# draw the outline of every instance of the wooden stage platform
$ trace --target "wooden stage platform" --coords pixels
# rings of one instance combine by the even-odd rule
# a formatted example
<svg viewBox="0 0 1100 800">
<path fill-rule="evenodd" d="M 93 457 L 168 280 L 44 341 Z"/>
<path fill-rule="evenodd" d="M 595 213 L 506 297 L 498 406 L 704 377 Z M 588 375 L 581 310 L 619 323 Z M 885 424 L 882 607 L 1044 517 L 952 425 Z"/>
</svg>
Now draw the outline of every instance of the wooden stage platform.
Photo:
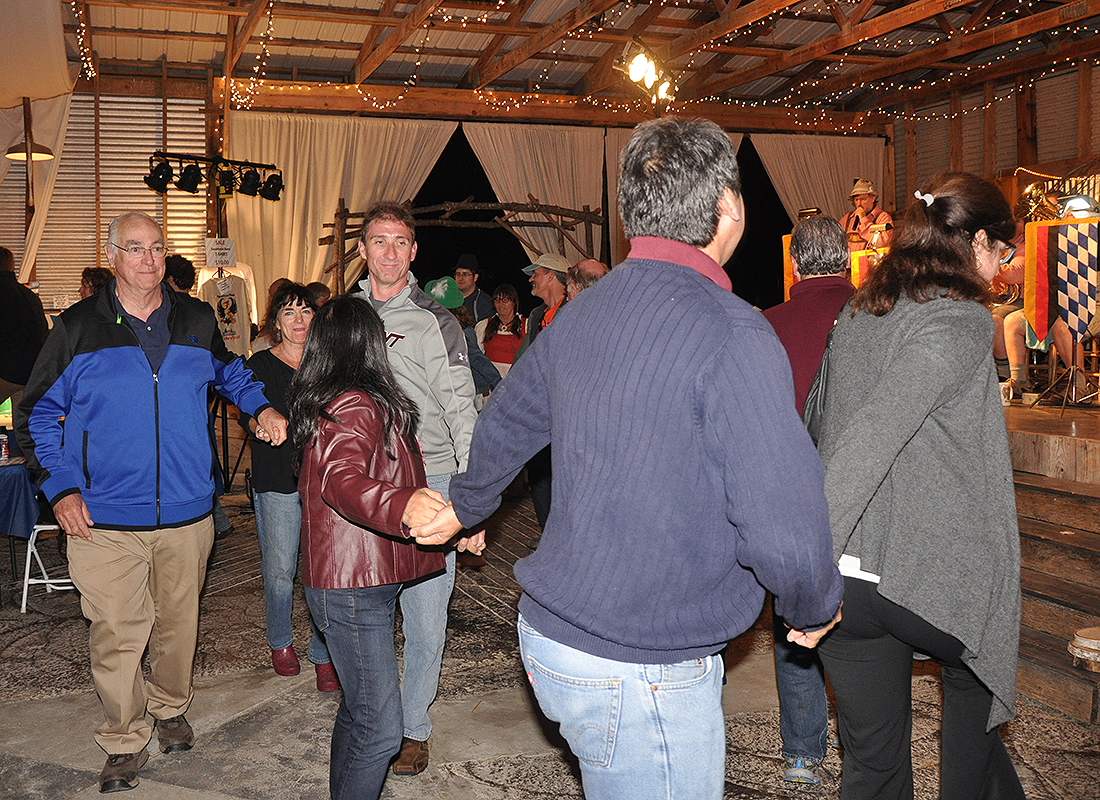
<svg viewBox="0 0 1100 800">
<path fill-rule="evenodd" d="M 1018 692 L 1087 723 L 1100 724 L 1100 672 L 1085 671 L 1083 662 L 1075 665 L 1067 647 L 1078 629 L 1100 626 L 1100 406 L 1068 406 L 1063 414 L 1058 406 L 1027 408 L 1016 401 L 1004 409 L 1014 473 L 1021 542 L 1022 614 Z"/>
</svg>

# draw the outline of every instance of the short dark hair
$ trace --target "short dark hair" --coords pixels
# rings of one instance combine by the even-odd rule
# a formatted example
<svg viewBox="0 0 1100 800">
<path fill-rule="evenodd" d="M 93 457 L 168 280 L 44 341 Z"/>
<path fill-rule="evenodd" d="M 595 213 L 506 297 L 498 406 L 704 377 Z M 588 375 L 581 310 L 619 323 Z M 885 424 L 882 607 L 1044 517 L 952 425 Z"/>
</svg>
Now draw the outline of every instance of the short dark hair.
<svg viewBox="0 0 1100 800">
<path fill-rule="evenodd" d="M 708 120 L 668 117 L 639 124 L 622 153 L 620 166 L 619 208 L 626 237 L 655 236 L 675 240 L 699 247 L 709 244 L 716 236 L 719 217 L 718 203 L 728 188 L 736 197 L 741 195 L 740 175 L 733 146 L 728 136 L 719 126 Z"/>
<path fill-rule="evenodd" d="M 91 295 L 98 294 L 110 281 L 114 276 L 111 270 L 103 267 L 87 267 L 82 270 L 81 283 L 87 285 L 91 291 Z"/>
<path fill-rule="evenodd" d="M 935 297 L 983 301 L 988 297 L 989 287 L 977 272 L 972 244 L 978 231 L 985 231 L 990 241 L 1009 242 L 1015 235 L 1015 221 L 1009 203 L 994 185 L 972 174 L 947 172 L 936 175 L 920 193 L 922 197 L 910 203 L 900 224 L 895 228 L 890 251 L 864 281 L 853 300 L 853 310 L 861 308 L 880 317 L 892 309 L 903 292 L 916 302 L 924 302 Z"/>
<path fill-rule="evenodd" d="M 172 254 L 165 259 L 165 269 L 166 277 L 170 277 L 178 289 L 183 292 L 189 292 L 194 285 L 196 278 L 196 271 L 191 261 L 180 254 Z"/>
<path fill-rule="evenodd" d="M 14 272 L 14 254 L 10 249 L 0 246 L 0 272 L 10 271 Z"/>
<path fill-rule="evenodd" d="M 318 307 L 331 298 L 332 294 L 330 287 L 323 283 L 314 281 L 306 285 L 306 288 L 309 292 L 314 306 Z"/>
<path fill-rule="evenodd" d="M 307 287 L 289 280 L 284 280 L 276 289 L 271 298 L 264 320 L 264 329 L 275 344 L 281 343 L 281 335 L 276 324 L 279 313 L 284 307 L 301 305 L 316 310 L 309 291 Z"/>
<path fill-rule="evenodd" d="M 801 275 L 832 275 L 844 273 L 850 268 L 850 253 L 845 232 L 836 221 L 824 215 L 814 215 L 798 222 L 793 230 L 790 245 L 790 255 Z"/>
<path fill-rule="evenodd" d="M 377 220 L 391 220 L 405 224 L 410 231 L 412 242 L 415 242 L 415 231 L 416 221 L 406 206 L 391 202 L 380 202 L 373 206 L 366 212 L 359 240 L 366 244 L 368 229 L 371 223 Z"/>
</svg>

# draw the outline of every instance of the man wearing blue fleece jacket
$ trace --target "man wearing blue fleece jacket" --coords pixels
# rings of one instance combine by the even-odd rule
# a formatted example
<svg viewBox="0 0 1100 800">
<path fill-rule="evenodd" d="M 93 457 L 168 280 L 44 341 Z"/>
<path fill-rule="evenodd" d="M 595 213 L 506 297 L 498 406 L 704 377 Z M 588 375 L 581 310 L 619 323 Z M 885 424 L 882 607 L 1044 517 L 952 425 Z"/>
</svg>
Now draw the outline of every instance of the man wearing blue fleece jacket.
<svg viewBox="0 0 1100 800">
<path fill-rule="evenodd" d="M 184 715 L 193 699 L 192 670 L 198 631 L 198 601 L 214 536 L 212 517 L 215 463 L 207 434 L 207 387 L 212 385 L 260 425 L 258 437 L 277 445 L 285 441 L 286 421 L 265 399 L 262 386 L 224 344 L 211 309 L 205 303 L 170 290 L 165 282 L 165 240 L 160 225 L 143 213 L 126 213 L 109 224 L 105 255 L 116 276 L 100 293 L 79 302 L 59 316 L 36 362 L 14 421 L 22 449 L 68 540 L 69 571 L 81 595 L 82 612 L 89 619 L 92 675 L 105 715 L 94 736 L 108 757 L 99 779 L 101 793 L 135 788 L 153 731 L 145 714 L 153 716 L 162 753 L 189 751 L 195 737 Z M 150 676 L 143 677 L 142 654 L 148 647 Z"/>
<path fill-rule="evenodd" d="M 497 389 L 475 427 L 468 469 L 450 482 L 452 506 L 414 533 L 423 544 L 439 541 L 488 517 L 499 506 L 499 495 L 530 456 L 552 441 L 554 480 L 551 512 L 539 548 L 514 567 L 523 589 L 518 626 L 524 665 L 543 713 L 556 722 L 580 763 L 586 798 L 719 800 L 725 783 L 721 649 L 757 619 L 766 588 L 773 592 L 792 641 L 813 647 L 838 617 L 843 583 L 833 562 L 821 464 L 796 412 L 788 358 L 765 318 L 735 295 L 721 265 L 732 254 L 745 228 L 736 157 L 727 134 L 710 121 L 667 118 L 639 125 L 621 157 L 620 208 L 631 247 L 629 258 L 561 311 L 562 324 L 548 327 Z"/>
</svg>

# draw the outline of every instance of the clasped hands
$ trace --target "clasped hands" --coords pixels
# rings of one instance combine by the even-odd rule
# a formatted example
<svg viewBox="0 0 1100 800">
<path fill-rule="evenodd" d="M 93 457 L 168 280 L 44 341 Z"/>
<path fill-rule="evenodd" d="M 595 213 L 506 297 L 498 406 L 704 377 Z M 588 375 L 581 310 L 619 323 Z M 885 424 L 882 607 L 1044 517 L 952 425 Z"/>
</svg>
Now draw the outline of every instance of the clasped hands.
<svg viewBox="0 0 1100 800">
<path fill-rule="evenodd" d="M 452 504 L 444 501 L 442 495 L 432 489 L 423 488 L 416 490 L 408 502 L 401 521 L 409 527 L 418 544 L 427 545 L 441 545 L 449 542 L 464 528 L 455 515 Z M 466 551 L 479 555 L 485 550 L 485 531 L 483 530 L 471 535 L 462 537 L 453 542 L 459 552 Z"/>
<path fill-rule="evenodd" d="M 277 411 L 269 406 L 250 422 L 250 426 L 255 437 L 261 441 L 267 442 L 274 446 L 279 446 L 287 440 L 287 420 Z"/>
</svg>

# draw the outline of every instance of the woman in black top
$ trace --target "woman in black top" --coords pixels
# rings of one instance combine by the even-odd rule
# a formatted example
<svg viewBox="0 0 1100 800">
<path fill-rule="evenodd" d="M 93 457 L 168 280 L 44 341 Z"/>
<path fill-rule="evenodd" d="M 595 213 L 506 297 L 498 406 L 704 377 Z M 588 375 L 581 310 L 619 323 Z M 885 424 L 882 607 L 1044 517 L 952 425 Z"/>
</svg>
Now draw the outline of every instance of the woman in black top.
<svg viewBox="0 0 1100 800">
<path fill-rule="evenodd" d="M 281 675 L 297 675 L 301 665 L 292 643 L 291 615 L 293 602 L 293 584 L 297 567 L 301 522 L 301 507 L 293 465 L 294 442 L 274 447 L 255 438 L 256 422 L 243 414 L 240 421 L 252 434 L 252 478 L 257 529 L 261 550 L 265 598 L 266 634 L 275 671 Z M 305 286 L 287 280 L 277 287 L 271 299 L 264 324 L 276 343 L 269 349 L 254 354 L 246 363 L 257 379 L 263 382 L 265 396 L 281 414 L 288 416 L 287 391 L 300 363 L 306 339 L 314 311 L 310 293 Z M 323 639 L 310 619 L 313 632 L 306 655 L 315 666 L 318 690 L 334 692 L 339 686 Z"/>
</svg>

